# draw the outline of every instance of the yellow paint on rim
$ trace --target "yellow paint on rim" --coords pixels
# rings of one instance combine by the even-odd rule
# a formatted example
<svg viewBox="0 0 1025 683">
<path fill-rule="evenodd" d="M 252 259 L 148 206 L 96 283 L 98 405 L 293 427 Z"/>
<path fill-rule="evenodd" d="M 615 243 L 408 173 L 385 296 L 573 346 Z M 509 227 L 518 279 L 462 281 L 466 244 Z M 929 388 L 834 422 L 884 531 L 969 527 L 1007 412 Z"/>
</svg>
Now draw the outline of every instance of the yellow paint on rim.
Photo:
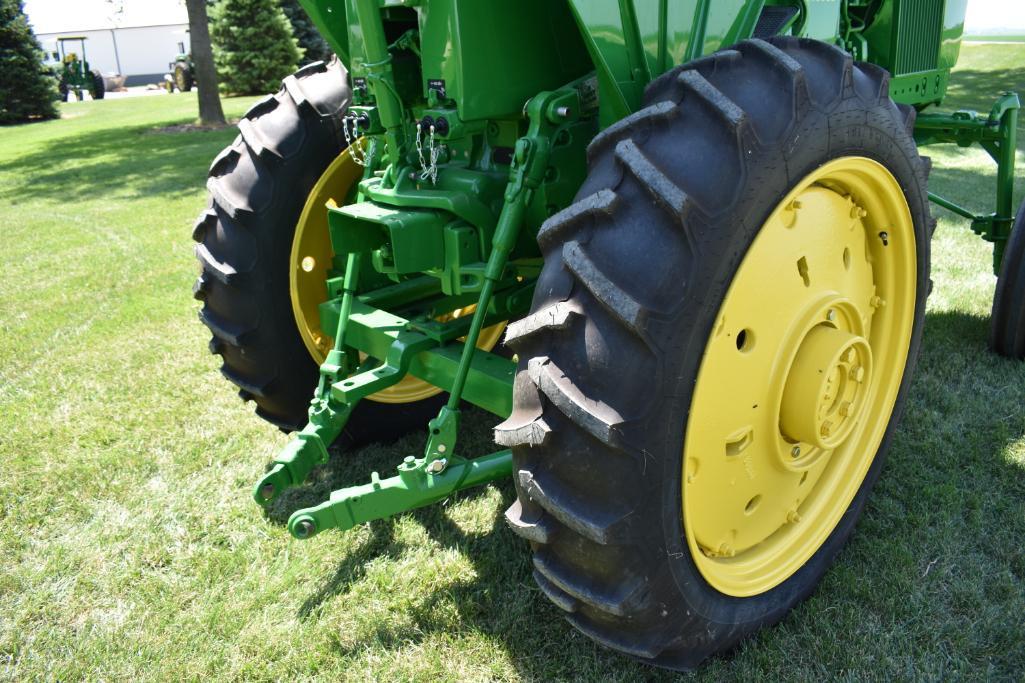
<svg viewBox="0 0 1025 683">
<path fill-rule="evenodd" d="M 747 252 L 724 299 L 706 347 L 692 401 L 683 455 L 682 511 L 688 546 L 697 567 L 707 582 L 723 594 L 739 597 L 758 595 L 778 586 L 805 564 L 829 537 L 862 485 L 890 421 L 908 357 L 916 299 L 916 243 L 911 213 L 898 182 L 882 164 L 860 156 L 830 161 L 802 180 L 774 210 Z"/>
<path fill-rule="evenodd" d="M 311 190 L 296 226 L 290 256 L 289 288 L 293 312 L 299 332 L 311 356 L 319 364 L 324 361 L 333 343 L 333 338 L 321 329 L 318 305 L 327 299 L 325 283 L 334 256 L 328 230 L 326 206 L 330 203 L 343 206 L 362 176 L 362 170 L 346 148 L 328 167 Z M 367 398 L 374 401 L 397 404 L 419 401 L 439 394 L 442 390 L 413 376 L 407 376 L 397 384 Z M 491 350 L 498 343 L 505 328 L 505 322 L 482 330 L 478 344 L 480 349 Z M 457 317 L 471 313 L 476 306 L 468 306 L 445 316 Z"/>
</svg>

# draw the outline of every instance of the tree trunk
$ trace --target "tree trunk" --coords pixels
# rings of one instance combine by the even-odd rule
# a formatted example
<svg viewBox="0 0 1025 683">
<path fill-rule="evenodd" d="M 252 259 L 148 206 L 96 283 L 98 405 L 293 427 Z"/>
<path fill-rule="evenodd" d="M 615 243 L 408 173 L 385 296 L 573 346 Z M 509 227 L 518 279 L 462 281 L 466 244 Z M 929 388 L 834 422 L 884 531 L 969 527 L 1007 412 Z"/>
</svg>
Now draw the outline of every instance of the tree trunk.
<svg viewBox="0 0 1025 683">
<path fill-rule="evenodd" d="M 219 95 L 217 78 L 209 35 L 206 0 L 185 0 L 189 20 L 190 48 L 197 83 L 200 123 L 205 126 L 226 125 Z"/>
</svg>

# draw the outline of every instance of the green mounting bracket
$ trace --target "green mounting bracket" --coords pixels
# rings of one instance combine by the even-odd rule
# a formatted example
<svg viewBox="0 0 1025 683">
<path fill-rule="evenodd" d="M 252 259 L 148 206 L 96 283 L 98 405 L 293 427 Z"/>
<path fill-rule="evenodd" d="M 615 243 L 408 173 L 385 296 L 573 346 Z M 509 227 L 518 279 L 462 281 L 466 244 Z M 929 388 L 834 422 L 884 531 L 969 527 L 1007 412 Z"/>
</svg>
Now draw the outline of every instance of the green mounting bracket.
<svg viewBox="0 0 1025 683">
<path fill-rule="evenodd" d="M 985 240 L 994 243 L 993 265 L 995 273 L 999 273 L 1005 247 L 1016 215 L 1013 200 L 1018 117 L 1021 106 L 1017 93 L 1005 93 L 994 104 L 988 116 L 983 117 L 973 111 L 960 111 L 949 114 L 919 114 L 915 126 L 915 140 L 921 146 L 947 143 L 966 148 L 978 143 L 997 163 L 997 183 L 994 213 L 978 214 L 936 194 L 929 192 L 929 199 L 939 206 L 971 221 L 971 229 Z"/>
<path fill-rule="evenodd" d="M 314 507 L 299 510 L 292 514 L 288 522 L 288 530 L 296 539 L 307 539 L 327 529 L 348 530 L 361 523 L 384 518 L 438 502 L 461 490 L 505 478 L 511 475 L 512 464 L 511 451 L 506 450 L 469 460 L 454 455 L 445 461 L 407 456 L 395 476 L 382 480 L 377 472 L 372 473 L 370 483 L 334 491 L 328 501 Z"/>
</svg>

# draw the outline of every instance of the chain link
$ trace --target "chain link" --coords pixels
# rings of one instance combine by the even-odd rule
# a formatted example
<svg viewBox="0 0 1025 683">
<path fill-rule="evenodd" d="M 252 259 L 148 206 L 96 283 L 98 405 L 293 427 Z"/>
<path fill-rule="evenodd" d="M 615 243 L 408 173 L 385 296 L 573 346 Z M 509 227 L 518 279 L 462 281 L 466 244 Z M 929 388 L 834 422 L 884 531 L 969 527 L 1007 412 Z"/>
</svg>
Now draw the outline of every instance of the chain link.
<svg viewBox="0 0 1025 683">
<path fill-rule="evenodd" d="M 417 123 L 417 129 L 416 146 L 421 166 L 422 172 L 420 176 L 421 180 L 430 180 L 432 185 L 436 184 L 438 170 L 437 163 L 440 151 L 440 147 L 435 146 L 435 126 L 431 124 L 428 145 L 428 149 L 429 165 L 425 159 L 422 142 L 422 127 L 421 123 Z"/>
<path fill-rule="evenodd" d="M 345 116 L 342 121 L 342 128 L 344 137 L 352 159 L 360 166 L 366 166 L 366 156 L 362 149 L 356 144 L 359 140 L 358 127 L 358 120 L 353 116 Z M 350 122 L 352 126 L 351 135 L 349 128 Z"/>
</svg>

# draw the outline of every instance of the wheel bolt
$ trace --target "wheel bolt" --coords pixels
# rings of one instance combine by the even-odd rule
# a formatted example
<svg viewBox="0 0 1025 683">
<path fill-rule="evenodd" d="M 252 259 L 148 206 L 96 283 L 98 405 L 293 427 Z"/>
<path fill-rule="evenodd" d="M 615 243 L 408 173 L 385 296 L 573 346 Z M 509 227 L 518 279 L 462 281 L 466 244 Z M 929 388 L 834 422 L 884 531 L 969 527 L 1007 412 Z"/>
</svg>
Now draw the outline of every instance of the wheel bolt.
<svg viewBox="0 0 1025 683">
<path fill-rule="evenodd" d="M 835 310 L 831 309 L 827 312 L 826 317 L 826 319 L 831 322 L 835 321 L 836 317 L 836 313 Z"/>
<path fill-rule="evenodd" d="M 830 436 L 832 429 L 832 423 L 829 421 L 825 421 L 821 426 L 820 430 L 820 434 L 824 437 Z"/>
<path fill-rule="evenodd" d="M 791 450 L 791 454 L 793 458 L 798 458 L 801 454 L 801 449 L 799 445 L 795 445 Z"/>
<path fill-rule="evenodd" d="M 801 515 L 795 510 L 790 510 L 787 514 L 787 522 L 794 524 L 798 523 L 801 519 Z"/>
</svg>

